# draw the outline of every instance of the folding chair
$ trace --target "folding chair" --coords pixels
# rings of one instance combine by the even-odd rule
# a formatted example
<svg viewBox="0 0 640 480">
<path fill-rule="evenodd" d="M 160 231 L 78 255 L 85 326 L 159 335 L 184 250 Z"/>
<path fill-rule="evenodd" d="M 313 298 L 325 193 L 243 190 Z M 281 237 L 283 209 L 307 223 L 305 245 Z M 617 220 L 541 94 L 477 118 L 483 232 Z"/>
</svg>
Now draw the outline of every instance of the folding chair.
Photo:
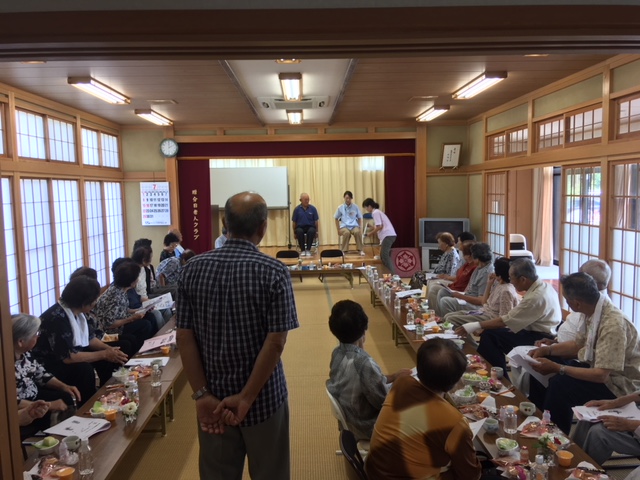
<svg viewBox="0 0 640 480">
<path fill-rule="evenodd" d="M 294 250 L 281 250 L 276 253 L 276 257 L 277 259 L 281 258 L 285 258 L 292 259 L 292 258 L 299 259 L 300 255 L 298 251 Z M 302 276 L 301 274 L 299 277 L 301 282 L 303 281 Z"/>
<path fill-rule="evenodd" d="M 356 478 L 360 480 L 367 480 L 368 478 L 364 468 L 364 460 L 358 449 L 358 445 L 355 437 L 351 431 L 347 430 L 342 430 L 340 437 L 340 445 L 342 453 L 352 468 L 356 475 Z"/>
</svg>

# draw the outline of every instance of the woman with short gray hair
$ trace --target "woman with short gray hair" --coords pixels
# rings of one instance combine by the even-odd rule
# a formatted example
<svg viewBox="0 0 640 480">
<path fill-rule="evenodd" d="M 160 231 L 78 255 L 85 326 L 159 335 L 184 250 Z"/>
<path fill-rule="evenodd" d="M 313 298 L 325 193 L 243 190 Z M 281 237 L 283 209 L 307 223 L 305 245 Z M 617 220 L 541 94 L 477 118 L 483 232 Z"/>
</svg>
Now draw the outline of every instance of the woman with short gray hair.
<svg viewBox="0 0 640 480">
<path fill-rule="evenodd" d="M 20 313 L 12 316 L 12 329 L 14 348 L 16 384 L 18 404 L 19 409 L 27 408 L 33 403 L 39 400 L 48 402 L 50 412 L 66 411 L 69 407 L 81 399 L 78 389 L 59 380 L 46 370 L 38 361 L 31 358 L 30 350 L 34 347 L 39 337 L 41 320 L 36 316 Z M 31 432 L 36 432 L 41 429 L 49 427 L 50 415 L 45 416 L 33 422 L 27 429 L 23 429 L 20 433 L 26 435 Z"/>
</svg>

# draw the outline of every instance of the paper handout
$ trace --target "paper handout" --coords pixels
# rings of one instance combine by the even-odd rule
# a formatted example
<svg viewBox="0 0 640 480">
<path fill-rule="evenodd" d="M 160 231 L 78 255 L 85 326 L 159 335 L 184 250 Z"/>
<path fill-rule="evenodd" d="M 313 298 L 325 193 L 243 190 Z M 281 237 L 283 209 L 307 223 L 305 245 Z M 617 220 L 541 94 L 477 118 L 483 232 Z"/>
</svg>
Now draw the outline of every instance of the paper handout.
<svg viewBox="0 0 640 480">
<path fill-rule="evenodd" d="M 401 298 L 405 298 L 414 295 L 421 294 L 423 289 L 419 288 L 421 289 L 414 289 L 398 292 L 396 293 L 396 297 Z"/>
<path fill-rule="evenodd" d="M 598 417 L 603 416 L 614 416 L 636 420 L 640 420 L 640 412 L 635 403 L 631 402 L 623 407 L 603 410 L 599 410 L 598 407 L 577 406 L 572 408 L 578 419 L 592 422 L 596 422 L 600 421 Z"/>
<path fill-rule="evenodd" d="M 138 353 L 140 353 L 151 350 L 156 349 L 164 345 L 175 343 L 176 339 L 176 332 L 172 330 L 172 332 L 145 340 L 143 344 Z"/>
<path fill-rule="evenodd" d="M 552 374 L 544 375 L 535 371 L 532 367 L 532 364 L 539 364 L 540 362 L 529 355 L 529 352 L 538 347 L 532 346 L 518 346 L 511 350 L 507 355 L 512 366 L 521 368 L 541 383 L 544 387 L 548 386 L 549 379 L 554 375 Z"/>
<path fill-rule="evenodd" d="M 162 295 L 145 301 L 144 301 L 140 310 L 146 312 L 152 308 L 159 309 L 168 309 L 173 307 L 174 302 L 170 293 L 166 293 Z"/>
<path fill-rule="evenodd" d="M 104 431 L 110 428 L 111 422 L 105 419 L 93 418 L 85 418 L 77 416 L 73 416 L 46 430 L 45 433 L 50 434 L 64 436 L 76 435 L 81 438 L 88 438 L 96 433 Z"/>
</svg>

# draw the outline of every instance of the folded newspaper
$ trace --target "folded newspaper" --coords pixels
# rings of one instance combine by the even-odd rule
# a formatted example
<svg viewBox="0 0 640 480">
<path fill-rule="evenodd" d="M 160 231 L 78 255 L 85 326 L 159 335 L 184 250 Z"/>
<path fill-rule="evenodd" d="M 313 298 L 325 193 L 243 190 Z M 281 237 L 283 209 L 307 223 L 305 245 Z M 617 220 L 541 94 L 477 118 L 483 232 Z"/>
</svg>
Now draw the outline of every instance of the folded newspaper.
<svg viewBox="0 0 640 480">
<path fill-rule="evenodd" d="M 591 422 L 598 422 L 600 416 L 616 416 L 636 420 L 640 420 L 640 411 L 635 403 L 632 402 L 622 407 L 611 409 L 599 410 L 598 407 L 577 406 L 572 408 L 576 416 L 579 420 L 583 420 Z"/>
</svg>

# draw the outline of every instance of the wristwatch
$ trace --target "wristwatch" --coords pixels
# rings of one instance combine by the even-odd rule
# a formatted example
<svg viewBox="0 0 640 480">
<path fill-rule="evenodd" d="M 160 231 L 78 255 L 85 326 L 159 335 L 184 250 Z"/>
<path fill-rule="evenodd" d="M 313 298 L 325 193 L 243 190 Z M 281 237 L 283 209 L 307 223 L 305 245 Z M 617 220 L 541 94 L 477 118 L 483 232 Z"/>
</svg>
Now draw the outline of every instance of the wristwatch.
<svg viewBox="0 0 640 480">
<path fill-rule="evenodd" d="M 565 375 L 565 371 L 566 367 L 565 365 L 562 365 L 559 370 L 559 372 L 558 370 L 559 375 Z"/>
<path fill-rule="evenodd" d="M 191 398 L 194 400 L 198 400 L 199 399 L 205 395 L 210 392 L 207 386 L 204 386 L 192 394 Z"/>
</svg>

